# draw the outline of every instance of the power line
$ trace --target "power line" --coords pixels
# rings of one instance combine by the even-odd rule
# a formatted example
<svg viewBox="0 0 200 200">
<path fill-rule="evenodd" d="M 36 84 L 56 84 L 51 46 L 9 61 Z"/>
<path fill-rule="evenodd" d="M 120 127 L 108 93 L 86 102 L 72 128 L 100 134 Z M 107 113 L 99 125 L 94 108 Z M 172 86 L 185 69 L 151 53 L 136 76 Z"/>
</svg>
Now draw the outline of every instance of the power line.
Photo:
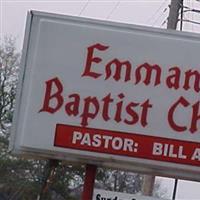
<svg viewBox="0 0 200 200">
<path fill-rule="evenodd" d="M 183 13 L 184 9 L 184 5 L 182 4 L 185 2 L 181 1 L 183 2 L 179 5 L 181 5 L 180 9 L 181 11 L 180 18 L 181 16 L 180 25 L 180 31 L 184 30 L 183 29 L 183 21 L 184 11 Z"/>
<path fill-rule="evenodd" d="M 187 6 L 182 5 L 182 16 L 181 19 L 178 20 L 181 22 L 186 22 L 191 23 L 192 27 L 192 31 L 194 29 L 194 25 L 193 27 L 194 23 L 196 25 L 200 25 L 200 22 L 194 20 L 194 13 L 196 14 L 200 14 L 200 10 L 198 9 L 194 9 L 194 3 L 193 5 L 192 1 L 190 1 L 189 7 Z M 188 13 L 188 17 L 192 19 L 188 19 L 184 17 L 184 20 L 183 18 L 183 14 L 188 12 L 189 12 L 190 12 L 190 16 Z M 187 10 L 183 10 L 184 8 Z"/>
<path fill-rule="evenodd" d="M 192 11 L 191 16 L 192 20 L 194 20 L 194 13 Z M 190 0 L 191 7 L 194 8 L 193 0 L 191 2 Z M 192 23 L 192 31 L 194 31 L 194 25 Z"/>
<path fill-rule="evenodd" d="M 88 0 L 83 6 L 78 15 L 78 16 L 82 16 L 80 15 L 84 12 L 88 5 L 90 1 L 91 0 Z"/>
<path fill-rule="evenodd" d="M 166 0 L 164 0 L 158 8 L 154 13 L 155 14 L 151 15 L 151 17 L 145 22 L 148 23 L 157 15 L 157 14 L 159 10 L 163 7 L 166 2 Z"/>
<path fill-rule="evenodd" d="M 111 11 L 107 16 L 106 19 L 110 19 L 110 18 L 114 12 L 118 7 L 120 3 L 120 2 L 119 0 Z"/>
<path fill-rule="evenodd" d="M 153 27 L 156 23 L 157 23 L 160 18 L 161 20 L 161 18 L 164 14 L 164 12 L 162 12 L 154 21 L 152 24 Z"/>
<path fill-rule="evenodd" d="M 196 9 L 190 9 L 185 11 L 186 12 L 194 12 L 200 14 L 200 10 Z"/>
<path fill-rule="evenodd" d="M 167 10 L 169 6 L 169 5 L 164 9 L 163 9 L 162 13 L 156 18 L 152 24 L 153 27 L 164 14 Z M 165 19 L 164 20 L 160 26 L 161 27 L 162 26 L 167 22 L 168 18 L 168 17 Z"/>
<path fill-rule="evenodd" d="M 162 23 L 160 26 L 160 28 L 167 23 L 168 17 L 167 17 Z"/>
<path fill-rule="evenodd" d="M 184 22 L 192 23 L 193 24 L 200 25 L 200 22 L 199 22 L 192 20 L 187 19 L 183 19 Z"/>
</svg>

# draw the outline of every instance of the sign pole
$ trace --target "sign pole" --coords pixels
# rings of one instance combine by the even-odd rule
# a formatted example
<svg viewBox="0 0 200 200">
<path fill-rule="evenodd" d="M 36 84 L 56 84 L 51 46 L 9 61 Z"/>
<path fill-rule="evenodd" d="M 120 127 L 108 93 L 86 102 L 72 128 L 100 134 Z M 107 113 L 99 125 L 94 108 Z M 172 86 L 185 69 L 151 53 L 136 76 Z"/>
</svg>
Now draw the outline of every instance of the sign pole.
<svg viewBox="0 0 200 200">
<path fill-rule="evenodd" d="M 86 167 L 86 171 L 84 185 L 83 187 L 82 200 L 92 200 L 94 186 L 96 173 L 97 169 L 97 166 L 95 165 L 87 164 Z"/>
</svg>

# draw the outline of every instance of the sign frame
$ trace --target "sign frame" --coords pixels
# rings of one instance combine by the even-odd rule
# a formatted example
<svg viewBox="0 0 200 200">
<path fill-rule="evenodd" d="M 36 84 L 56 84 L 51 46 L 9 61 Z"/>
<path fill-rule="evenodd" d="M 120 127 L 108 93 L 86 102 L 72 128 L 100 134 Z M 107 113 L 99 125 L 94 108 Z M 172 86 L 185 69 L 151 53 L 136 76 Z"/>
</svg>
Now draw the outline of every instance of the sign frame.
<svg viewBox="0 0 200 200">
<path fill-rule="evenodd" d="M 200 180 L 200 167 L 183 165 L 177 168 L 177 164 L 170 163 L 170 169 L 165 166 L 169 163 L 145 159 L 134 158 L 130 161 L 125 157 L 114 155 L 113 156 L 105 154 L 99 153 L 99 157 L 97 158 L 91 154 L 90 153 L 86 156 L 84 153 L 80 154 L 73 150 L 69 152 L 70 156 L 65 154 L 59 154 L 49 151 L 43 151 L 35 149 L 20 148 L 19 144 L 19 138 L 18 134 L 19 120 L 23 115 L 22 104 L 23 104 L 22 100 L 23 92 L 25 86 L 24 82 L 24 78 L 27 72 L 26 66 L 30 48 L 31 41 L 31 32 L 32 24 L 34 16 L 44 17 L 49 18 L 56 18 L 64 20 L 70 20 L 76 22 L 78 21 L 85 24 L 89 23 L 90 24 L 103 25 L 118 28 L 140 31 L 163 34 L 167 34 L 171 36 L 177 36 L 184 37 L 192 39 L 199 39 L 199 35 L 195 34 L 187 33 L 179 33 L 175 31 L 171 30 L 164 30 L 158 29 L 119 23 L 114 22 L 102 21 L 84 18 L 80 18 L 68 16 L 47 13 L 35 11 L 30 11 L 27 18 L 26 27 L 22 57 L 21 62 L 21 70 L 16 103 L 16 109 L 14 113 L 14 117 L 10 142 L 10 149 L 14 153 L 18 155 L 35 157 L 59 159 L 68 161 L 73 162 L 93 164 L 100 166 L 102 166 L 130 170 L 157 175 L 172 177 L 181 178 L 192 180 Z M 125 161 L 124 165 L 120 164 Z"/>
</svg>

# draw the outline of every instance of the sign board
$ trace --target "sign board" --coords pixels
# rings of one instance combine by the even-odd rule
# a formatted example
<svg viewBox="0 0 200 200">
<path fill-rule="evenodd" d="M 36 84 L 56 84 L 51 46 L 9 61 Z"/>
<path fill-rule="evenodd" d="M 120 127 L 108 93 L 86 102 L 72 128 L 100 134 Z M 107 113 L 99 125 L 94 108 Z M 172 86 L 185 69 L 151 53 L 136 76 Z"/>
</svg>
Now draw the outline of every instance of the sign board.
<svg viewBox="0 0 200 200">
<path fill-rule="evenodd" d="M 108 191 L 104 190 L 96 189 L 94 189 L 93 196 L 93 200 L 165 200 L 163 199 L 157 198 L 145 196 L 141 196 L 137 195 L 124 193 Z"/>
<path fill-rule="evenodd" d="M 186 33 L 179 33 L 175 31 L 163 30 L 131 25 L 44 13 L 34 11 L 29 13 L 28 17 L 23 51 L 20 88 L 18 92 L 17 105 L 15 113 L 11 142 L 11 147 L 15 153 L 38 156 L 82 162 L 90 162 L 98 165 L 135 170 L 163 175 L 187 178 L 200 181 L 200 61 L 199 57 L 200 45 L 199 35 L 193 35 Z"/>
</svg>

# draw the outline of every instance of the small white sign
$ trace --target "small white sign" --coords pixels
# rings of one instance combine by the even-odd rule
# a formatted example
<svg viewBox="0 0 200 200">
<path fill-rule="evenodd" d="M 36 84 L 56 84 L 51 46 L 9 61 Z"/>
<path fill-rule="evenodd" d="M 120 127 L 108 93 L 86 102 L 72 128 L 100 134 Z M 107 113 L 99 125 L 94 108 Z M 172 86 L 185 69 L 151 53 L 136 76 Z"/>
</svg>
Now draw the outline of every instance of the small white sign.
<svg viewBox="0 0 200 200">
<path fill-rule="evenodd" d="M 108 191 L 104 190 L 96 189 L 94 189 L 93 196 L 93 200 L 165 200 L 167 199 L 156 198 L 152 197 L 144 196 L 137 195 L 124 193 Z"/>
</svg>

